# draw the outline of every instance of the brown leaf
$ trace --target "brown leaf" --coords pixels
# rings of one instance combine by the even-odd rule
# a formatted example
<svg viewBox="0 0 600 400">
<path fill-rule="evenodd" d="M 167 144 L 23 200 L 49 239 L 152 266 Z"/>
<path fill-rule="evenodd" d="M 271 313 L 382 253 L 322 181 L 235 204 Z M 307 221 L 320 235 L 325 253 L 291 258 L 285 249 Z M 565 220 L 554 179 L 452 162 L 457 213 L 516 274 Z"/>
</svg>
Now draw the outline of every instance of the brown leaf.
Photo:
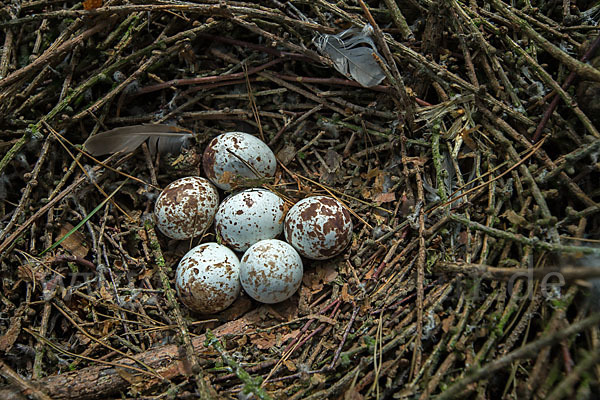
<svg viewBox="0 0 600 400">
<path fill-rule="evenodd" d="M 317 266 L 316 271 L 319 278 L 325 285 L 333 281 L 337 278 L 338 272 L 335 264 L 331 263 L 327 263 L 329 264 Z"/>
<path fill-rule="evenodd" d="M 139 373 L 133 372 L 135 371 L 124 369 L 126 368 L 117 367 L 115 369 L 119 376 L 130 384 L 128 388 L 129 393 L 136 397 L 137 397 L 144 388 L 145 378 L 146 380 L 146 375 Z"/>
<path fill-rule="evenodd" d="M 386 217 L 385 216 L 374 213 L 373 215 L 372 213 L 373 218 L 376 220 L 377 224 L 377 225 L 381 225 L 385 223 L 386 219 Z"/>
<path fill-rule="evenodd" d="M 289 360 L 284 360 L 283 362 L 287 369 L 291 372 L 295 372 L 297 369 L 297 367 L 295 363 Z"/>
<path fill-rule="evenodd" d="M 391 192 L 387 193 L 381 193 L 377 195 L 374 199 L 375 202 L 379 204 L 383 203 L 392 202 L 396 200 L 395 192 Z"/>
<path fill-rule="evenodd" d="M 340 296 L 342 301 L 344 302 L 348 302 L 353 301 L 354 297 L 349 294 L 348 288 L 348 284 L 346 283 L 344 283 L 344 285 L 342 287 Z"/>
<path fill-rule="evenodd" d="M 316 373 L 310 376 L 312 377 L 310 379 L 312 384 L 313 383 L 315 385 L 321 384 L 326 382 L 326 379 L 324 375 L 319 373 Z"/>
<path fill-rule="evenodd" d="M 296 337 L 300 331 L 299 329 L 295 329 L 297 330 L 293 330 L 281 336 L 279 340 L 281 344 L 286 343 L 288 340 Z"/>
<path fill-rule="evenodd" d="M 272 333 L 262 333 L 260 334 L 254 335 L 250 338 L 252 343 L 258 348 L 262 350 L 269 349 L 275 346 L 276 342 L 276 335 Z"/>
<path fill-rule="evenodd" d="M 384 186 L 386 173 L 382 171 L 379 171 L 379 174 L 376 176 L 372 186 L 373 191 L 378 194 L 373 196 L 375 196 L 375 197 L 379 194 L 383 192 L 383 188 Z"/>
<path fill-rule="evenodd" d="M 138 276 L 138 280 L 150 279 L 154 274 L 154 270 L 152 269 L 143 269 Z"/>
<path fill-rule="evenodd" d="M 103 5 L 103 1 L 101 0 L 86 0 L 81 4 L 83 4 L 83 8 L 86 10 L 92 10 L 98 8 L 99 8 Z"/>
<path fill-rule="evenodd" d="M 373 198 L 374 196 L 373 191 L 369 188 L 363 188 L 361 191 L 361 195 L 363 199 L 369 200 Z"/>
<path fill-rule="evenodd" d="M 525 227 L 529 224 L 527 220 L 523 217 L 515 212 L 514 210 L 508 209 L 508 210 L 504 212 L 501 216 L 507 218 L 512 224 Z"/>
<path fill-rule="evenodd" d="M 90 343 L 91 341 L 91 339 L 89 337 L 82 333 L 78 331 L 76 332 L 75 333 L 75 337 L 79 343 L 79 345 L 86 345 Z"/>
<path fill-rule="evenodd" d="M 343 175 L 344 175 L 343 171 L 340 167 L 342 166 L 343 157 L 333 150 L 332 149 L 328 149 L 324 158 L 325 164 L 321 164 L 319 171 L 321 175 L 320 180 L 323 184 L 332 185 L 344 181 Z"/>
<path fill-rule="evenodd" d="M 477 150 L 477 145 L 476 143 L 471 136 L 471 133 L 477 130 L 479 128 L 475 128 L 471 129 L 463 129 L 460 133 L 461 136 L 464 142 L 470 149 L 474 151 Z"/>
<path fill-rule="evenodd" d="M 102 299 L 111 303 L 114 301 L 113 295 L 110 290 L 105 286 L 107 285 L 99 285 L 99 292 Z"/>
<path fill-rule="evenodd" d="M 446 318 L 442 321 L 442 330 L 447 334 L 451 327 L 453 322 L 454 322 L 454 318 L 450 317 Z"/>
<path fill-rule="evenodd" d="M 304 273 L 302 280 L 303 284 L 307 287 L 310 288 L 313 293 L 321 290 L 323 287 L 315 273 Z"/>
<path fill-rule="evenodd" d="M 338 275 L 337 268 L 335 264 L 329 263 L 324 265 L 319 265 L 313 270 L 315 271 L 305 273 L 303 277 L 303 281 L 304 285 L 308 287 L 315 293 L 323 289 L 324 285 L 330 283 L 336 279 Z"/>
<path fill-rule="evenodd" d="M 294 145 L 290 144 L 286 144 L 277 154 L 277 158 L 283 165 L 287 165 L 288 164 L 295 158 L 296 154 L 296 149 Z"/>
<path fill-rule="evenodd" d="M 70 235 L 63 240 L 60 245 L 66 250 L 74 256 L 82 258 L 86 257 L 89 251 L 89 249 L 84 245 L 85 240 L 85 236 L 81 232 L 75 231 Z M 61 238 L 68 234 L 74 227 L 74 226 L 67 222 L 63 224 L 60 228 L 59 235 Z"/>
<path fill-rule="evenodd" d="M 344 395 L 344 400 L 362 400 L 364 397 L 357 391 L 353 388 L 351 388 L 345 392 Z"/>
</svg>

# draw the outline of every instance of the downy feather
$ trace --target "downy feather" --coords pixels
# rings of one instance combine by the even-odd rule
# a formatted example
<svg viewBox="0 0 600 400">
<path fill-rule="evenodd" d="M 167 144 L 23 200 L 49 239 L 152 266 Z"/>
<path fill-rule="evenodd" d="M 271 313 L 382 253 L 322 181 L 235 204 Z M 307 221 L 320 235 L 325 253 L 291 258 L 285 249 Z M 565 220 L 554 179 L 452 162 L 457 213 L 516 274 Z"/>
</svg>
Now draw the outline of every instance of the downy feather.
<svg viewBox="0 0 600 400">
<path fill-rule="evenodd" d="M 330 57 L 334 64 L 335 69 L 339 72 L 353 79 L 363 86 L 368 87 L 377 85 L 385 78 L 385 74 L 373 56 L 374 54 L 381 58 L 372 39 L 367 35 L 371 28 L 369 24 L 361 31 L 350 29 L 346 30 L 336 35 L 325 34 L 316 36 L 315 43 L 320 52 Z"/>
</svg>

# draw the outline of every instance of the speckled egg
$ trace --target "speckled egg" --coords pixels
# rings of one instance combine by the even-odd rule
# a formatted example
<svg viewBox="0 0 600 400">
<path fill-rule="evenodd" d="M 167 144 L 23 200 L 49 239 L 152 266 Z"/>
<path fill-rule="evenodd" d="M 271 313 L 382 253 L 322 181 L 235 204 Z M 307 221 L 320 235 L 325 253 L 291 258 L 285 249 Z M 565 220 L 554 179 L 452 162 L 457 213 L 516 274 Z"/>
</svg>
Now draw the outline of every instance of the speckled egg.
<svg viewBox="0 0 600 400">
<path fill-rule="evenodd" d="M 300 286 L 303 274 L 303 267 L 301 257 L 294 248 L 287 243 L 276 239 L 266 239 L 258 242 L 251 246 L 243 255 L 240 265 L 240 279 L 242 286 L 248 295 L 260 302 L 271 304 L 283 301 L 291 297 Z"/>
<path fill-rule="evenodd" d="M 289 210 L 284 223 L 284 231 L 286 240 L 302 255 L 310 259 L 321 260 L 333 257 L 341 253 L 351 241 L 353 226 L 349 213 L 341 203 L 333 198 L 325 196 L 315 196 L 306 198 L 298 202 Z"/>
<path fill-rule="evenodd" d="M 178 179 L 167 186 L 162 192 L 156 202 L 154 212 L 156 224 L 162 233 L 173 239 L 181 240 L 202 235 L 212 222 L 219 203 L 219 196 L 216 188 L 205 178 L 191 176 Z"/>
<path fill-rule="evenodd" d="M 209 143 L 204 152 L 202 161 L 205 174 L 215 185 L 224 190 L 231 190 L 233 182 L 240 177 L 254 179 L 274 176 L 276 169 L 276 159 L 271 149 L 259 139 L 249 134 L 240 132 L 229 132 L 216 137 Z M 260 175 L 258 177 L 255 171 Z"/>
<path fill-rule="evenodd" d="M 279 196 L 270 191 L 262 189 L 249 189 L 227 197 L 220 205 L 215 216 L 215 228 L 225 245 L 236 251 L 244 251 L 253 244 L 261 240 L 274 238 L 282 233 L 285 214 L 285 203 Z"/>
<path fill-rule="evenodd" d="M 240 263 L 235 253 L 225 246 L 215 243 L 205 243 L 192 248 L 181 260 L 176 271 L 176 289 L 181 302 L 190 309 L 196 312 L 206 314 L 216 313 L 222 311 L 234 302 L 240 293 L 239 271 Z"/>
</svg>

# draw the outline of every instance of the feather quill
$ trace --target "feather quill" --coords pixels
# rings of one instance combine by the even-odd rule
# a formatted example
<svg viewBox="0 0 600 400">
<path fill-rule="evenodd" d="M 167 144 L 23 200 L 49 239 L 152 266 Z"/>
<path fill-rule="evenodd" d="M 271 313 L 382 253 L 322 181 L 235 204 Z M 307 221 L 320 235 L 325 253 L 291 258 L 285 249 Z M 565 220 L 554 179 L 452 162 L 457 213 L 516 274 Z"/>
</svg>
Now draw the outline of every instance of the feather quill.
<svg viewBox="0 0 600 400">
<path fill-rule="evenodd" d="M 177 153 L 187 144 L 188 140 L 192 137 L 192 133 L 182 132 L 181 128 L 173 126 L 161 124 L 145 124 L 141 125 L 126 126 L 117 128 L 102 132 L 88 138 L 84 144 L 84 148 L 93 156 L 98 156 L 120 152 L 131 152 L 135 150 L 143 143 L 147 140 L 151 154 L 162 153 Z"/>
<path fill-rule="evenodd" d="M 320 52 L 330 57 L 334 64 L 335 69 L 339 72 L 353 79 L 363 86 L 368 87 L 378 85 L 385 78 L 385 74 L 373 56 L 374 54 L 381 58 L 372 39 L 368 35 L 371 28 L 369 24 L 361 31 L 350 29 L 346 30 L 336 35 L 320 34 L 315 38 L 315 44 Z"/>
</svg>

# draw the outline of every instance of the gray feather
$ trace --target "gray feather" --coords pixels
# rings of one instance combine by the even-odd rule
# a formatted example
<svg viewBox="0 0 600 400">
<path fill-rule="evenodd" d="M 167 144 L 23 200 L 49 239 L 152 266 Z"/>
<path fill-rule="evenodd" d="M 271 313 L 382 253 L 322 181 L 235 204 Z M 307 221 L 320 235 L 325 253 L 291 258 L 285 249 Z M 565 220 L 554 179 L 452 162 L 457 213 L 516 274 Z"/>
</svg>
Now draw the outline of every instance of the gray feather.
<svg viewBox="0 0 600 400">
<path fill-rule="evenodd" d="M 161 124 L 146 124 L 144 125 L 138 125 L 121 127 L 102 132 L 88 138 L 84 144 L 85 150 L 92 155 L 97 156 L 119 152 L 131 152 L 135 150 L 148 139 L 149 148 L 152 154 L 158 153 L 178 153 L 191 137 L 192 133 L 182 132 L 181 129 L 174 126 Z"/>
<path fill-rule="evenodd" d="M 377 85 L 385 78 L 385 74 L 373 56 L 374 54 L 381 58 L 372 39 L 367 35 L 370 27 L 368 24 L 361 32 L 354 29 L 346 30 L 336 35 L 318 35 L 315 41 L 316 45 L 320 52 L 330 57 L 334 64 L 335 69 L 339 72 L 352 78 L 363 86 L 368 87 Z"/>
</svg>

